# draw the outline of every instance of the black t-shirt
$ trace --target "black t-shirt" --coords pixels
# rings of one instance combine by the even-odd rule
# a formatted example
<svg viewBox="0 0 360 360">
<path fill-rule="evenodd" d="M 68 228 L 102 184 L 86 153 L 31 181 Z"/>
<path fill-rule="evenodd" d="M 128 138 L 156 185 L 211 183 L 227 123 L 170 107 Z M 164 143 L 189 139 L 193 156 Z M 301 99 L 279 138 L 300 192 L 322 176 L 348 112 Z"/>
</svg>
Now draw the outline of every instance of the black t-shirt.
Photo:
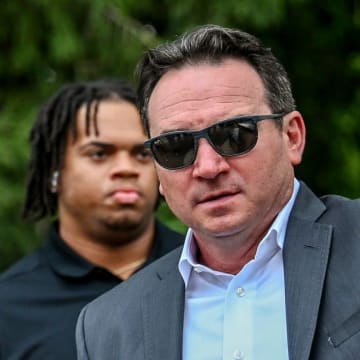
<svg viewBox="0 0 360 360">
<path fill-rule="evenodd" d="M 73 251 L 59 236 L 54 223 L 49 231 L 46 241 L 42 247 L 19 261 L 0 276 L 0 360 L 7 360 L 46 360 L 67 360 L 76 359 L 75 332 L 76 322 L 81 309 L 89 302 L 121 282 L 121 280 L 102 268 L 93 265 Z M 155 238 L 154 247 L 148 260 L 144 266 L 184 243 L 184 236 L 171 230 L 157 221 L 155 231 Z"/>
</svg>

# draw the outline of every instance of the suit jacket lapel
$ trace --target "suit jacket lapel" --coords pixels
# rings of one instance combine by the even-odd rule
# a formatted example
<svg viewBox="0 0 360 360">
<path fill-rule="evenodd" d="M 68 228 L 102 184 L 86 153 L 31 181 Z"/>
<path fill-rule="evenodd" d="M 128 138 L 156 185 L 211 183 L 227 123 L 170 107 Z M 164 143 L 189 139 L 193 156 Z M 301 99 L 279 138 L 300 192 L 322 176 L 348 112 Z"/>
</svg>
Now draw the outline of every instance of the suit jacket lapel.
<svg viewBox="0 0 360 360">
<path fill-rule="evenodd" d="M 284 248 L 284 262 L 286 305 L 289 355 L 290 360 L 308 360 L 316 328 L 323 286 L 326 272 L 331 241 L 332 226 L 314 222 L 325 210 L 323 203 L 317 199 L 303 183 L 290 218 Z"/>
<path fill-rule="evenodd" d="M 172 360 L 182 360 L 182 337 L 184 305 L 184 284 L 177 267 L 179 256 L 171 256 L 171 260 L 157 274 L 159 284 L 155 284 L 152 290 L 144 296 L 142 303 L 144 330 L 144 342 L 146 359 L 151 360 L 157 360 L 161 359 Z"/>
</svg>

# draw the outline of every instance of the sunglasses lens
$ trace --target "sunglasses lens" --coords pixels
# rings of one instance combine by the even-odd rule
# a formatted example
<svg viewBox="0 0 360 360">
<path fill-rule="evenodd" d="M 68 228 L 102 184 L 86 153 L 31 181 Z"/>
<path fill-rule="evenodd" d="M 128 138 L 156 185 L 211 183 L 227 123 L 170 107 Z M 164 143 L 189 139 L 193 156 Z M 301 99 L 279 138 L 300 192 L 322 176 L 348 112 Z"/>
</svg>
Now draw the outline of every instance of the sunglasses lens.
<svg viewBox="0 0 360 360">
<path fill-rule="evenodd" d="M 198 138 L 205 137 L 209 140 L 216 151 L 223 156 L 234 156 L 243 154 L 249 151 L 256 145 L 257 139 L 257 128 L 256 123 L 235 120 L 219 123 L 198 132 L 180 132 L 164 134 L 153 140 L 151 144 L 151 149 L 155 159 L 162 167 L 173 170 L 182 168 L 190 165 L 194 162 L 196 155 Z"/>
<path fill-rule="evenodd" d="M 194 137 L 188 133 L 180 133 L 176 134 L 171 134 L 167 135 L 165 134 L 156 139 L 152 144 L 152 151 L 157 162 L 162 166 L 169 169 L 176 169 L 188 166 L 194 161 L 195 157 L 195 153 L 196 149 Z"/>
<path fill-rule="evenodd" d="M 231 121 L 229 122 L 221 123 L 214 126 L 209 129 L 209 137 L 213 145 L 220 154 L 226 156 L 234 156 L 239 155 L 245 153 L 249 151 L 255 146 L 257 139 L 257 129 L 256 124 L 252 123 L 240 123 L 237 121 Z"/>
</svg>

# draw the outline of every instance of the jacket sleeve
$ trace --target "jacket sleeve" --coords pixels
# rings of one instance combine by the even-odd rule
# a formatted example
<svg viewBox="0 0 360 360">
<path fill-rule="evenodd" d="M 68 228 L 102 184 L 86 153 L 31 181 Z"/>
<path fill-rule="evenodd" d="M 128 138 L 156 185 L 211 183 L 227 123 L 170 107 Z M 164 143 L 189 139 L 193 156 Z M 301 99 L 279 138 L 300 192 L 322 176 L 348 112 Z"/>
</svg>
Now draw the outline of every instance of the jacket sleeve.
<svg viewBox="0 0 360 360">
<path fill-rule="evenodd" d="M 88 355 L 86 344 L 86 339 L 85 326 L 84 321 L 86 312 L 86 308 L 87 307 L 83 308 L 78 318 L 76 327 L 76 331 L 75 336 L 76 336 L 77 358 L 79 360 L 88 360 L 90 359 Z"/>
</svg>

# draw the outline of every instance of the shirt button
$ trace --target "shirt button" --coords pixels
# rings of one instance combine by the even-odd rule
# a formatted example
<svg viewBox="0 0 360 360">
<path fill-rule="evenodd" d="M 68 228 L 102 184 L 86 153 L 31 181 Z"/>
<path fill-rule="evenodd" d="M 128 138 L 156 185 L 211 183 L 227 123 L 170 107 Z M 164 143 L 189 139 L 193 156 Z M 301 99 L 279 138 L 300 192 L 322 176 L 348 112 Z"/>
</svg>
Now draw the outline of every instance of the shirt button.
<svg viewBox="0 0 360 360">
<path fill-rule="evenodd" d="M 198 273 L 201 273 L 203 270 L 199 267 L 194 267 L 194 271 Z"/>
<path fill-rule="evenodd" d="M 236 288 L 235 292 L 238 297 L 242 297 L 245 296 L 245 289 L 241 287 L 237 287 L 239 288 Z"/>
<path fill-rule="evenodd" d="M 244 353 L 238 350 L 235 350 L 233 354 L 233 360 L 243 360 L 245 359 L 245 355 L 243 354 Z"/>
</svg>

